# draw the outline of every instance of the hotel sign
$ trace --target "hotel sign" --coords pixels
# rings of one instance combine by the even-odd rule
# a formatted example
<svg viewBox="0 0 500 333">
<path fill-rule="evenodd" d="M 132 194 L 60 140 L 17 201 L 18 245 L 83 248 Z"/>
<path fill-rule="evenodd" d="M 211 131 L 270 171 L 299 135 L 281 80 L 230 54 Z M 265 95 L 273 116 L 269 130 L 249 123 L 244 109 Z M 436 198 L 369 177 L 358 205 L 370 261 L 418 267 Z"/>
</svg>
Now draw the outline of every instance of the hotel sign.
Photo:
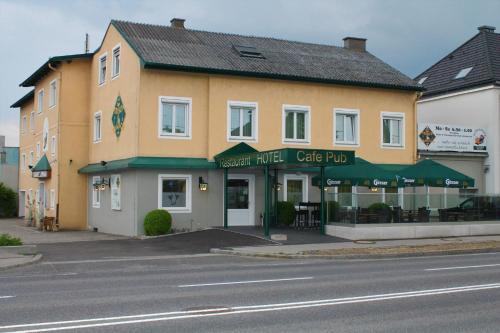
<svg viewBox="0 0 500 333">
<path fill-rule="evenodd" d="M 51 172 L 49 171 L 32 171 L 32 177 L 35 178 L 49 178 Z"/>
<path fill-rule="evenodd" d="M 354 164 L 354 151 L 328 150 L 305 149 L 285 148 L 281 149 L 260 152 L 256 152 L 217 158 L 215 160 L 218 168 L 242 168 L 268 166 L 284 165 L 287 164 L 301 166 L 323 166 L 346 165 Z"/>
<path fill-rule="evenodd" d="M 487 152 L 487 139 L 486 130 L 479 128 L 458 126 L 437 124 L 419 123 L 418 126 L 418 150 L 437 151 L 472 152 Z"/>
</svg>

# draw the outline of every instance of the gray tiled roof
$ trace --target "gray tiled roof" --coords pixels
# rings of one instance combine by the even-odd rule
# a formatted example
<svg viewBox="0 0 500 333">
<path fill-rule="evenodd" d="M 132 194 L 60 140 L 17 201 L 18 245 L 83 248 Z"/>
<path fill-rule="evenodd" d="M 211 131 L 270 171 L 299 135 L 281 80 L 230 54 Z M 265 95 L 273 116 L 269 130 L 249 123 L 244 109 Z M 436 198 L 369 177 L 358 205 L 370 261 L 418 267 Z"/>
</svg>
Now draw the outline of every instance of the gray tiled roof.
<svg viewBox="0 0 500 333">
<path fill-rule="evenodd" d="M 500 84 L 500 34 L 487 31 L 480 31 L 480 32 L 425 71 L 416 77 L 417 82 L 424 77 L 428 77 L 422 84 L 425 89 L 424 96 L 434 96 L 447 93 L 481 86 L 491 84 Z M 456 79 L 455 77 L 461 69 L 469 68 L 473 68 L 465 78 Z"/>
<path fill-rule="evenodd" d="M 333 83 L 413 90 L 421 90 L 414 81 L 369 53 L 345 49 L 341 47 L 290 41 L 277 39 L 200 31 L 162 26 L 113 20 L 111 24 L 115 26 L 143 61 L 146 68 L 151 67 L 192 71 L 276 78 L 281 79 Z M 254 46 L 264 55 L 265 59 L 243 57 L 232 47 L 235 45 Z"/>
</svg>

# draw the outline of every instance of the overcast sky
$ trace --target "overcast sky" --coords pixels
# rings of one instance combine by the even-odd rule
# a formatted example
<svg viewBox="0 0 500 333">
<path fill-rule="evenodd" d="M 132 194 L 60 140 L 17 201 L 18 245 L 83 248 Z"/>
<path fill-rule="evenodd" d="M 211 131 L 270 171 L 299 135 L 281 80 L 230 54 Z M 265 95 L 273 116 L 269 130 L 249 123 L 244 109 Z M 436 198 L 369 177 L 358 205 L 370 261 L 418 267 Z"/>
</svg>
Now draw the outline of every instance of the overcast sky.
<svg viewBox="0 0 500 333">
<path fill-rule="evenodd" d="M 500 0 L 415 0 L 411 1 L 391 0 L 251 0 L 139 0 L 135 1 L 103 0 L 26 1 L 18 0 L 0 0 L 0 59 L 1 63 L 0 88 L 0 135 L 7 135 L 7 145 L 18 146 L 19 111 L 8 107 L 30 90 L 17 86 L 51 56 L 83 52 L 85 32 L 90 34 L 90 50 L 97 48 L 111 19 L 117 19 L 167 25 L 172 17 L 185 18 L 187 28 L 211 31 L 273 37 L 326 44 L 342 45 L 342 38 L 346 36 L 366 37 L 369 51 L 410 77 L 414 77 L 474 35 L 479 25 L 492 25 L 500 28 Z"/>
</svg>

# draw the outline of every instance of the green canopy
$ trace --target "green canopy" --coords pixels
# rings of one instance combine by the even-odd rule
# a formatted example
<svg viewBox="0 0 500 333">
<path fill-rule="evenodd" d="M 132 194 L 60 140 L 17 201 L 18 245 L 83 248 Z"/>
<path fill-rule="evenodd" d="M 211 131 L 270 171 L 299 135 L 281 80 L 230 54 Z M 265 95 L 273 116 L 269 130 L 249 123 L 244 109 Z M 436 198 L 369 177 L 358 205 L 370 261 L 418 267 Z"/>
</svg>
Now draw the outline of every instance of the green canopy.
<svg viewBox="0 0 500 333">
<path fill-rule="evenodd" d="M 40 159 L 36 165 L 31 169 L 32 172 L 47 171 L 51 171 L 51 167 L 49 162 L 45 154 L 40 158 Z"/>
<path fill-rule="evenodd" d="M 398 176 L 402 178 L 405 186 L 422 186 L 427 185 L 433 187 L 467 188 L 468 187 L 474 186 L 474 179 L 463 174 L 455 170 L 429 159 L 425 159 L 403 169 L 398 172 Z"/>
<path fill-rule="evenodd" d="M 394 187 L 403 186 L 402 182 L 398 180 L 396 174 L 383 169 L 378 166 L 356 156 L 354 165 L 337 166 L 327 167 L 325 169 L 324 182 L 325 180 L 324 186 L 328 187 L 344 185 L 374 187 Z M 313 186 L 320 186 L 320 176 L 314 176 L 312 179 Z"/>
</svg>

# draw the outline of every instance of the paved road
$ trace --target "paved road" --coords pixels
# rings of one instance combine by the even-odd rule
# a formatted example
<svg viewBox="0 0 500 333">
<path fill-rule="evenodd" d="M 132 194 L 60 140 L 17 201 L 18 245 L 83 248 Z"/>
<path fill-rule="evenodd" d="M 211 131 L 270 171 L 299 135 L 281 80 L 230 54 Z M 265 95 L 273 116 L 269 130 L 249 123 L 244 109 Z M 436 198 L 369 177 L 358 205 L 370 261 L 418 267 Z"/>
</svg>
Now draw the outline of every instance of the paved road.
<svg viewBox="0 0 500 333">
<path fill-rule="evenodd" d="M 192 255 L 144 257 L 139 256 L 115 258 L 63 261 L 55 256 L 36 265 L 0 273 L 0 332 L 35 332 L 58 331 L 98 332 L 317 332 L 498 332 L 500 323 L 500 253 L 379 260 L 285 260 L 244 258 L 204 254 Z"/>
</svg>

